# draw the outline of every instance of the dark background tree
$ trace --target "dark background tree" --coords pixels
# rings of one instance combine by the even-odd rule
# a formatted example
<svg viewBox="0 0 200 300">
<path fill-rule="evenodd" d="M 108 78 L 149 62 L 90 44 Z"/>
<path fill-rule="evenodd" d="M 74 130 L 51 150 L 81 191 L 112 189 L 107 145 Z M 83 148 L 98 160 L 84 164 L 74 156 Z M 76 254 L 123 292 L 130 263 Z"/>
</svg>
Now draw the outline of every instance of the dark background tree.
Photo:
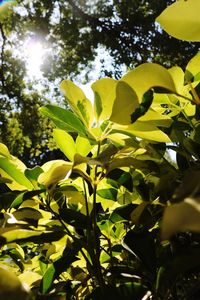
<svg viewBox="0 0 200 300">
<path fill-rule="evenodd" d="M 48 148 L 52 149 L 56 148 L 51 139 L 51 125 L 39 114 L 38 107 L 46 103 L 50 100 L 64 102 L 59 92 L 59 82 L 65 78 L 70 78 L 75 81 L 79 80 L 82 83 L 104 76 L 120 77 L 126 68 L 132 68 L 141 63 L 148 61 L 156 62 L 169 67 L 176 64 L 184 67 L 186 63 L 198 50 L 198 44 L 180 41 L 173 38 L 164 33 L 155 22 L 155 19 L 171 1 L 161 1 L 153 0 L 149 1 L 137 0 L 92 0 L 82 0 L 78 1 L 72 0 L 61 0 L 27 1 L 23 0 L 14 9 L 14 13 L 0 24 L 1 40 L 1 62 L 0 75 L 1 109 L 0 138 L 9 148 L 13 154 L 20 156 L 26 163 L 39 162 L 43 159 Z M 27 81 L 26 59 L 16 55 L 16 50 L 23 46 L 23 41 L 30 37 L 43 42 L 49 51 L 42 67 L 43 78 L 39 80 L 44 89 L 39 91 L 33 79 Z M 98 66 L 93 63 L 97 55 L 99 61 Z"/>
</svg>

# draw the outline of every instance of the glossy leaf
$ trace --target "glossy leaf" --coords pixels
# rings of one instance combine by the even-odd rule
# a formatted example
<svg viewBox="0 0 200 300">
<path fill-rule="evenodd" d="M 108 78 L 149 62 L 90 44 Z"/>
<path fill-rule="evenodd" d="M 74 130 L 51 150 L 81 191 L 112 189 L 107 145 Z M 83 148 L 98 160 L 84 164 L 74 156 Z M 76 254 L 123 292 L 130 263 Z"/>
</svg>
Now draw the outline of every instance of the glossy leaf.
<svg viewBox="0 0 200 300">
<path fill-rule="evenodd" d="M 81 248 L 81 242 L 80 244 L 77 240 L 71 244 L 70 247 L 66 247 L 66 249 L 65 249 L 62 257 L 56 261 L 48 268 L 43 277 L 41 283 L 40 287 L 40 291 L 42 294 L 46 294 L 49 290 L 54 280 L 64 271 L 71 266 L 72 263 L 78 259 L 76 255 Z"/>
<path fill-rule="evenodd" d="M 24 221 L 32 225 L 37 226 L 38 224 L 39 219 L 43 218 L 42 217 L 42 214 L 36 209 L 29 207 L 31 208 L 25 207 L 27 208 L 21 208 L 17 210 L 14 212 L 13 213 L 14 218 L 15 218 L 19 221 Z"/>
<path fill-rule="evenodd" d="M 51 119 L 56 126 L 61 129 L 70 132 L 76 132 L 80 134 L 82 136 L 87 136 L 87 131 L 84 125 L 77 116 L 68 110 L 54 105 L 46 105 L 40 109 L 43 114 Z"/>
<path fill-rule="evenodd" d="M 7 146 L 2 143 L 0 143 L 0 155 L 5 156 L 3 157 L 11 158 L 11 155 L 7 147 Z"/>
<path fill-rule="evenodd" d="M 139 100 L 139 102 L 141 102 L 143 95 L 149 90 L 154 87 L 160 87 L 167 90 L 167 91 L 176 93 L 176 89 L 172 78 L 168 70 L 161 66 L 157 64 L 151 63 L 145 63 L 128 72 L 128 73 L 121 78 L 121 81 L 125 82 L 133 89 L 137 96 Z"/>
<path fill-rule="evenodd" d="M 94 92 L 95 96 L 94 106 L 97 120 L 102 121 L 109 119 L 109 118 L 111 114 L 113 105 L 116 95 L 116 90 L 117 80 L 115 80 L 111 78 L 103 78 L 101 79 L 96 81 L 92 84 L 92 88 Z"/>
<path fill-rule="evenodd" d="M 200 2 L 197 0 L 191 0 L 187 1 L 183 0 L 179 0 L 174 3 L 166 8 L 156 20 L 163 28 L 167 33 L 178 39 L 196 42 L 200 41 L 200 19 L 199 21 Z"/>
<path fill-rule="evenodd" d="M 156 270 L 156 259 L 155 246 L 153 234 L 148 231 L 135 232 L 131 229 L 126 235 L 123 241 L 123 246 L 138 258 L 145 267 L 155 275 L 154 273 Z"/>
<path fill-rule="evenodd" d="M 23 187 L 25 188 L 32 189 L 33 189 L 33 185 L 31 183 L 26 177 L 24 174 L 12 161 L 5 157 L 0 157 L 0 169 L 1 169 L 7 174 L 15 181 Z"/>
<path fill-rule="evenodd" d="M 44 173 L 40 174 L 38 178 L 38 181 L 39 183 L 44 185 L 49 188 L 57 183 L 61 180 L 63 179 L 71 173 L 72 168 L 72 164 L 71 162 L 67 162 L 63 160 L 55 160 L 45 163 L 42 167 L 42 168 L 44 171 Z"/>
<path fill-rule="evenodd" d="M 135 92 L 126 82 L 120 81 L 117 83 L 116 90 L 116 98 L 113 105 L 112 112 L 110 119 L 113 122 L 115 122 L 123 125 L 132 123 L 132 119 L 131 117 L 133 113 L 139 106 L 138 98 Z"/>
<path fill-rule="evenodd" d="M 35 190 L 33 191 L 28 191 L 17 194 L 17 196 L 14 200 L 10 205 L 11 208 L 18 207 L 22 202 L 26 200 L 31 199 L 35 196 L 40 194 L 46 190 Z"/>
<path fill-rule="evenodd" d="M 129 136 L 133 136 L 138 137 L 151 141 L 159 142 L 163 142 L 167 143 L 171 142 L 170 138 L 162 131 L 155 126 L 150 123 L 138 121 L 136 123 L 129 125 L 124 126 L 115 124 L 112 128 L 115 130 L 124 134 L 126 134 Z"/>
<path fill-rule="evenodd" d="M 84 124 L 89 126 L 90 127 L 93 121 L 93 111 L 91 102 L 87 99 L 83 91 L 76 85 L 71 81 L 69 80 L 63 80 L 60 86 L 61 91 L 63 92 L 65 96 L 67 101 L 71 107 L 73 111 L 77 114 Z"/>
<path fill-rule="evenodd" d="M 0 228 L 0 245 L 4 245 L 11 242 L 22 242 L 20 241 L 27 242 L 40 243 L 51 242 L 59 239 L 65 235 L 65 232 L 56 230 L 54 231 L 50 231 L 46 230 L 44 233 L 44 231 L 36 230 L 23 229 L 19 227 L 15 226 L 11 227 L 5 228 Z"/>
<path fill-rule="evenodd" d="M 186 67 L 185 78 L 187 82 L 192 81 L 194 79 L 195 75 L 199 74 L 200 72 L 200 52 L 198 52 L 188 63 Z"/>
<path fill-rule="evenodd" d="M 77 136 L 76 141 L 76 145 L 75 143 L 76 148 L 76 152 L 82 155 L 83 156 L 87 156 L 93 147 L 90 143 L 88 139 L 80 136 Z"/>
<path fill-rule="evenodd" d="M 68 224 L 75 227 L 76 228 L 86 229 L 88 227 L 88 223 L 89 221 L 88 217 L 84 215 L 78 211 L 68 208 L 62 208 L 64 209 L 60 209 L 59 212 L 62 219 Z"/>
<path fill-rule="evenodd" d="M 70 161 L 73 161 L 76 150 L 75 143 L 71 135 L 70 135 L 66 132 L 63 130 L 58 129 L 54 129 L 53 131 L 53 135 L 54 139 L 56 142 L 59 148 L 66 156 Z"/>
</svg>

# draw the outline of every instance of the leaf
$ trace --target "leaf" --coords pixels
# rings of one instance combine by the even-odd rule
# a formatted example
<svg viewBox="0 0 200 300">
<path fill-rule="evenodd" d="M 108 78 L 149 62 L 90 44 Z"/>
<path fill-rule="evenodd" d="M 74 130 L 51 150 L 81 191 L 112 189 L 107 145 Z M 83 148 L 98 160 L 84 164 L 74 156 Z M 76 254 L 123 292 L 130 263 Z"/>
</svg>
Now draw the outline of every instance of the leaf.
<svg viewBox="0 0 200 300">
<path fill-rule="evenodd" d="M 106 199 L 113 200 L 115 201 L 117 197 L 118 190 L 113 188 L 109 188 L 107 189 L 103 189 L 97 190 L 97 195 L 101 197 L 102 198 Z"/>
<path fill-rule="evenodd" d="M 55 105 L 46 105 L 40 109 L 43 114 L 51 119 L 54 124 L 59 128 L 66 131 L 71 132 L 76 132 L 82 136 L 86 136 L 88 135 L 86 127 L 84 125 L 77 116 L 73 113 L 66 109 L 61 108 Z"/>
<path fill-rule="evenodd" d="M 138 232 L 134 232 L 134 230 L 130 230 L 126 235 L 123 241 L 123 246 L 129 251 L 137 257 L 145 267 L 155 275 L 154 273 L 156 270 L 156 263 L 157 263 L 155 250 L 155 246 L 153 234 L 146 230 L 144 231 Z"/>
<path fill-rule="evenodd" d="M 138 98 L 135 92 L 126 82 L 120 81 L 117 83 L 116 90 L 116 98 L 113 105 L 111 117 L 110 115 L 110 121 L 124 125 L 133 123 L 132 122 L 132 115 L 139 106 Z"/>
<path fill-rule="evenodd" d="M 66 270 L 70 267 L 72 263 L 78 259 L 76 256 L 81 248 L 81 244 L 79 240 L 75 240 L 71 245 L 66 247 L 63 253 L 63 256 L 52 264 L 47 270 L 44 275 L 42 279 L 40 287 L 40 291 L 42 294 L 46 294 L 49 290 L 50 289 L 53 282 L 62 272 Z"/>
<path fill-rule="evenodd" d="M 101 299 L 108 300 L 112 299 L 121 300 L 128 300 L 132 299 L 137 300 L 146 299 L 148 298 L 144 298 L 146 291 L 146 287 L 139 283 L 133 282 L 125 282 L 127 283 L 120 284 L 116 286 L 112 285 L 106 285 L 102 291 L 99 287 L 94 290 L 91 294 L 86 296 L 84 300 L 103 300 Z"/>
<path fill-rule="evenodd" d="M 46 190 L 35 190 L 33 191 L 28 191 L 27 193 L 27 191 L 17 194 L 17 196 L 10 205 L 10 208 L 18 207 L 23 201 L 33 198 L 35 196 L 40 194 Z"/>
<path fill-rule="evenodd" d="M 43 217 L 41 213 L 37 210 L 33 208 L 28 208 L 29 207 L 25 208 L 21 208 L 17 210 L 14 212 L 13 213 L 14 218 L 15 218 L 19 221 L 24 221 L 34 226 L 36 226 L 38 225 L 38 221 Z"/>
<path fill-rule="evenodd" d="M 114 101 L 116 97 L 116 90 L 117 80 L 115 80 L 111 78 L 103 78 L 99 80 L 98 80 L 92 84 L 92 90 L 94 91 L 95 97 L 94 106 L 97 120 L 102 121 L 109 119 L 110 115 L 111 115 Z"/>
<path fill-rule="evenodd" d="M 186 67 L 185 78 L 187 82 L 192 81 L 194 79 L 195 75 L 199 74 L 200 70 L 200 52 L 198 52 L 188 63 Z"/>
<path fill-rule="evenodd" d="M 134 223 L 132 224 L 139 224 L 141 215 L 142 215 L 145 209 L 149 203 L 147 202 L 143 202 L 137 206 L 131 213 L 130 217 L 132 222 Z"/>
<path fill-rule="evenodd" d="M 19 228 L 21 227 L 14 226 L 13 227 L 5 228 L 1 228 L 0 231 L 0 245 L 4 245 L 11 242 L 26 242 L 41 243 L 50 242 L 58 240 L 66 234 L 63 230 L 61 231 L 44 231 L 24 229 Z"/>
<path fill-rule="evenodd" d="M 137 205 L 135 205 L 131 203 L 130 204 L 124 205 L 121 206 L 116 208 L 112 213 L 110 217 L 110 220 L 114 223 L 125 221 L 130 221 L 130 217 L 131 213 L 136 206 Z"/>
<path fill-rule="evenodd" d="M 138 121 L 143 122 L 149 122 L 150 125 L 166 127 L 168 127 L 172 124 L 172 120 L 169 116 L 161 114 L 151 108 L 150 107 L 144 116 L 140 117 Z"/>
<path fill-rule="evenodd" d="M 93 119 L 93 111 L 91 102 L 87 99 L 83 91 L 76 85 L 71 81 L 69 80 L 63 80 L 60 86 L 61 91 L 62 91 L 66 98 L 73 111 L 76 113 L 85 125 L 90 127 L 92 125 Z"/>
<path fill-rule="evenodd" d="M 56 184 L 70 174 L 72 169 L 72 164 L 71 162 L 67 162 L 63 160 L 54 160 L 46 163 L 42 166 L 42 168 L 44 171 L 43 173 L 39 175 L 38 180 L 39 183 L 44 185 L 48 188 Z"/>
<path fill-rule="evenodd" d="M 131 192 L 133 191 L 133 180 L 131 174 L 120 169 L 115 169 L 107 174 L 107 178 L 110 178 L 114 180 L 119 184 L 125 187 Z"/>
<path fill-rule="evenodd" d="M 190 231 L 199 232 L 200 232 L 200 205 L 199 198 L 185 198 L 181 203 L 175 204 L 168 207 L 165 210 L 162 222 L 162 226 L 161 237 L 162 240 L 166 240 L 168 239 L 178 232 Z"/>
<path fill-rule="evenodd" d="M 53 137 L 57 144 L 59 148 L 66 156 L 70 161 L 73 161 L 76 150 L 75 143 L 71 135 L 70 135 L 66 132 L 64 130 L 58 129 L 54 129 L 53 132 Z"/>
<path fill-rule="evenodd" d="M 143 95 L 152 88 L 155 87 L 160 87 L 170 92 L 176 93 L 176 89 L 174 84 L 173 79 L 167 69 L 157 64 L 153 63 L 144 63 L 137 67 L 133 70 L 129 71 L 126 75 L 122 77 L 120 81 L 122 81 L 128 84 L 134 91 L 138 98 L 138 101 L 141 102 L 142 100 Z"/>
<path fill-rule="evenodd" d="M 0 157 L 0 169 L 1 169 L 7 174 L 15 181 L 19 184 L 25 188 L 23 189 L 27 188 L 32 190 L 33 189 L 33 185 L 31 183 L 26 177 L 24 174 L 12 161 L 5 157 Z"/>
<path fill-rule="evenodd" d="M 126 134 L 129 136 L 133 136 L 145 139 L 150 141 L 159 142 L 170 143 L 171 141 L 169 137 L 163 132 L 155 126 L 150 124 L 150 122 L 143 122 L 138 120 L 136 123 L 129 125 L 124 125 L 124 126 L 116 124 L 113 124 L 112 128 L 118 132 L 125 134 Z"/>
<path fill-rule="evenodd" d="M 200 41 L 200 21 L 199 16 L 200 6 L 200 2 L 197 0 L 191 0 L 187 1 L 183 0 L 179 0 L 174 3 L 166 8 L 159 16 L 156 20 L 163 28 L 167 33 L 178 39 L 196 42 Z"/>
<path fill-rule="evenodd" d="M 0 266 L 0 298 L 6 300 L 15 300 L 17 295 L 17 299 L 20 300 L 26 300 L 28 297 L 28 293 L 24 288 L 21 281 L 19 280 L 18 276 L 8 269 L 7 270 L 4 266 Z"/>
<path fill-rule="evenodd" d="M 11 158 L 11 155 L 7 147 L 7 146 L 2 143 L 0 143 L 0 155 L 5 156 L 3 157 Z"/>
<path fill-rule="evenodd" d="M 87 156 L 93 147 L 90 143 L 88 139 L 80 136 L 77 136 L 76 141 L 76 145 L 75 143 L 76 149 L 76 153 L 81 154 L 83 156 Z"/>
<path fill-rule="evenodd" d="M 60 217 L 68 224 L 76 228 L 86 229 L 88 227 L 89 221 L 88 217 L 84 215 L 78 211 L 77 211 L 73 209 L 68 208 L 64 208 L 59 210 Z"/>
<path fill-rule="evenodd" d="M 27 168 L 24 173 L 25 173 L 26 178 L 33 184 L 35 188 L 38 188 L 37 181 L 38 177 L 43 171 L 41 167 L 37 166 L 35 166 L 35 167 L 31 169 Z"/>
</svg>

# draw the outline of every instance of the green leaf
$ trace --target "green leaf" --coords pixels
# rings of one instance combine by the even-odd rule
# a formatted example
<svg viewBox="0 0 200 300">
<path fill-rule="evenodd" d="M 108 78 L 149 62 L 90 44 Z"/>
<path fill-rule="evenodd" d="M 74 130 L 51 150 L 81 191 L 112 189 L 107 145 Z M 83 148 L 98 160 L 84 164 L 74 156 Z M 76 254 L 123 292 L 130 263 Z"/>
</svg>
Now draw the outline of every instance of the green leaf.
<svg viewBox="0 0 200 300">
<path fill-rule="evenodd" d="M 23 201 L 30 199 L 35 196 L 40 194 L 46 190 L 35 190 L 33 191 L 23 192 L 17 195 L 17 196 L 14 200 L 10 205 L 10 208 L 18 207 Z"/>
<path fill-rule="evenodd" d="M 127 282 L 116 286 L 106 285 L 102 291 L 99 287 L 94 290 L 91 294 L 86 296 L 84 300 L 103 300 L 101 299 L 108 300 L 112 299 L 121 300 L 128 300 L 133 299 L 135 300 L 148 299 L 143 297 L 145 296 L 147 290 L 146 287 L 139 283 L 131 282 Z"/>
<path fill-rule="evenodd" d="M 88 217 L 84 215 L 78 211 L 72 209 L 66 208 L 59 210 L 60 216 L 67 224 L 71 224 L 70 225 L 75 227 L 76 228 L 86 229 L 88 226 L 89 221 Z"/>
<path fill-rule="evenodd" d="M 37 210 L 33 208 L 29 207 L 30 208 L 26 207 L 28 208 L 21 208 L 13 212 L 13 216 L 19 221 L 24 221 L 34 226 L 36 226 L 38 225 L 38 221 L 43 217 L 41 213 Z"/>
<path fill-rule="evenodd" d="M 87 156 L 93 147 L 90 143 L 88 139 L 80 136 L 77 136 L 76 141 L 76 151 L 77 153 L 82 155 L 83 156 Z"/>
<path fill-rule="evenodd" d="M 137 257 L 145 267 L 155 275 L 157 261 L 156 259 L 155 246 L 153 233 L 152 233 L 148 231 L 135 232 L 131 229 L 126 235 L 123 241 L 123 246 L 129 251 Z"/>
<path fill-rule="evenodd" d="M 0 155 L 5 156 L 3 157 L 11 158 L 10 152 L 9 151 L 7 147 L 7 146 L 2 143 L 0 143 Z"/>
<path fill-rule="evenodd" d="M 5 228 L 1 228 L 0 231 L 0 245 L 4 245 L 11 242 L 26 242 L 41 243 L 50 242 L 58 240 L 64 236 L 66 232 L 62 231 L 41 231 L 37 230 L 21 229 L 20 227 L 14 226 L 13 227 Z"/>
<path fill-rule="evenodd" d="M 133 124 L 125 126 L 114 124 L 112 128 L 118 132 L 120 132 L 128 135 L 129 136 L 133 136 L 145 139 L 150 141 L 159 142 L 165 142 L 170 143 L 171 141 L 169 137 L 163 132 L 155 126 L 150 124 L 150 122 L 142 122 L 138 120 L 138 121 Z"/>
<path fill-rule="evenodd" d="M 96 115 L 96 119 L 102 121 L 109 119 L 110 115 L 111 115 L 112 111 L 113 104 L 116 97 L 116 90 L 117 80 L 115 80 L 111 78 L 103 78 L 99 80 L 98 80 L 92 84 L 92 88 L 94 92 L 95 96 L 94 106 Z"/>
<path fill-rule="evenodd" d="M 200 52 L 198 52 L 188 63 L 186 67 L 185 78 L 187 82 L 192 81 L 194 79 L 195 75 L 199 74 L 200 72 Z"/>
<path fill-rule="evenodd" d="M 110 217 L 110 220 L 114 223 L 125 221 L 130 221 L 131 219 L 131 213 L 136 206 L 137 205 L 135 205 L 131 203 L 131 204 L 124 205 L 117 208 L 113 211 Z"/>
<path fill-rule="evenodd" d="M 60 86 L 60 88 L 63 93 L 72 109 L 82 121 L 85 125 L 90 127 L 92 125 L 93 119 L 93 111 L 91 102 L 87 99 L 83 91 L 76 85 L 71 81 L 69 80 L 63 80 Z"/>
<path fill-rule="evenodd" d="M 38 187 L 36 183 L 39 176 L 43 171 L 41 167 L 37 166 L 35 166 L 35 167 L 31 169 L 27 168 L 24 173 L 28 180 L 30 180 L 30 182 L 35 186 L 33 187 Z"/>
<path fill-rule="evenodd" d="M 163 28 L 167 33 L 176 38 L 183 40 L 196 42 L 200 41 L 200 21 L 199 16 L 200 6 L 200 2 L 197 0 L 189 0 L 187 1 L 183 0 L 179 0 L 174 3 L 166 8 L 159 16 L 156 20 Z"/>
<path fill-rule="evenodd" d="M 131 174 L 120 169 L 115 169 L 107 174 L 107 178 L 110 178 L 114 180 L 119 184 L 125 187 L 131 192 L 133 191 L 133 180 Z"/>
<path fill-rule="evenodd" d="M 172 120 L 169 116 L 159 113 L 151 108 L 146 112 L 146 114 L 144 116 L 140 117 L 141 118 L 137 121 L 143 122 L 147 122 L 151 125 L 164 127 L 168 127 L 172 124 Z"/>
<path fill-rule="evenodd" d="M 70 135 L 66 132 L 63 130 L 58 129 L 54 129 L 53 132 L 53 137 L 57 144 L 59 148 L 67 157 L 70 161 L 72 161 L 74 160 L 74 156 L 76 152 L 75 142 L 74 141 L 71 135 Z"/>
<path fill-rule="evenodd" d="M 120 81 L 117 83 L 116 90 L 116 98 L 113 105 L 112 112 L 110 119 L 113 122 L 118 123 L 124 125 L 133 123 L 132 122 L 132 115 L 139 106 L 138 98 L 135 92 L 126 82 Z"/>
<path fill-rule="evenodd" d="M 8 158 L 4 157 L 0 157 L 0 169 L 2 169 L 7 174 L 15 181 L 26 188 L 33 190 L 33 186 L 31 183 L 26 177 L 22 171 L 11 161 Z"/>
<path fill-rule="evenodd" d="M 106 189 L 101 189 L 97 191 L 97 195 L 101 197 L 102 198 L 112 200 L 116 200 L 118 191 L 116 191 L 118 190 L 113 188 L 110 188 Z"/>
<path fill-rule="evenodd" d="M 170 92 L 176 93 L 176 89 L 174 84 L 173 79 L 167 69 L 157 64 L 153 63 L 146 63 L 137 67 L 133 70 L 129 71 L 126 75 L 122 77 L 120 81 L 126 82 L 134 91 L 138 98 L 139 102 L 143 101 L 142 100 L 143 95 L 149 90 L 154 87 L 160 87 Z"/>
<path fill-rule="evenodd" d="M 72 164 L 71 162 L 67 162 L 63 160 L 54 160 L 46 163 L 42 166 L 42 168 L 44 171 L 43 173 L 39 175 L 38 180 L 39 183 L 44 185 L 48 188 L 56 184 L 70 174 L 72 169 Z"/>
<path fill-rule="evenodd" d="M 42 294 L 46 294 L 49 290 L 50 289 L 53 282 L 62 272 L 66 270 L 70 267 L 72 263 L 78 259 L 76 256 L 81 248 L 81 245 L 80 240 L 75 240 L 69 247 L 67 246 L 64 251 L 62 257 L 56 261 L 48 268 L 43 277 L 41 283 L 40 287 L 40 291 Z"/>
<path fill-rule="evenodd" d="M 43 114 L 51 119 L 54 124 L 59 128 L 66 131 L 71 132 L 76 132 L 82 136 L 87 136 L 87 130 L 83 123 L 80 120 L 76 115 L 68 110 L 64 109 L 54 105 L 46 105 L 40 109 Z"/>
</svg>

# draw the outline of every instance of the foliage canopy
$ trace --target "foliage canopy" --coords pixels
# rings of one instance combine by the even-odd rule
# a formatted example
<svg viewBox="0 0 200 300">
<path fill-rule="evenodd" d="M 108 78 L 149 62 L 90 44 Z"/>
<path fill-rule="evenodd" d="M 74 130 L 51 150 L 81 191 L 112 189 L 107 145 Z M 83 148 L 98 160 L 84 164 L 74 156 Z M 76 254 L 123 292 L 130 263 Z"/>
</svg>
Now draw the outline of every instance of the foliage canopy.
<svg viewBox="0 0 200 300">
<path fill-rule="evenodd" d="M 174 299 L 193 299 L 199 295 L 199 234 L 200 230 L 199 217 L 199 176 L 200 172 L 199 155 L 199 130 L 200 106 L 199 88 L 200 56 L 198 52 L 188 63 L 185 69 L 177 66 L 167 69 L 155 63 L 145 63 L 128 72 L 121 79 L 102 78 L 93 83 L 94 103 L 90 102 L 79 87 L 69 79 L 63 80 L 60 86 L 70 110 L 54 104 L 47 104 L 40 108 L 40 113 L 49 118 L 54 125 L 53 135 L 56 143 L 67 159 L 50 160 L 44 164 L 28 168 L 17 157 L 13 156 L 4 144 L 0 144 L 0 202 L 1 214 L 0 243 L 1 247 L 0 266 L 0 273 L 11 279 L 10 271 L 18 274 L 18 279 L 12 274 L 12 285 L 5 285 L 0 277 L 3 295 L 11 298 L 13 294 L 19 293 L 23 300 L 30 296 L 34 299 L 105 299 Z M 176 162 L 171 161 L 167 155 L 169 149 L 176 153 Z M 26 293 L 20 281 L 28 285 L 31 291 Z M 184 281 L 189 281 L 191 285 L 179 288 Z M 167 18 L 171 16 L 171 11 L 167 10 Z M 157 19 L 162 21 L 162 15 Z"/>
</svg>

